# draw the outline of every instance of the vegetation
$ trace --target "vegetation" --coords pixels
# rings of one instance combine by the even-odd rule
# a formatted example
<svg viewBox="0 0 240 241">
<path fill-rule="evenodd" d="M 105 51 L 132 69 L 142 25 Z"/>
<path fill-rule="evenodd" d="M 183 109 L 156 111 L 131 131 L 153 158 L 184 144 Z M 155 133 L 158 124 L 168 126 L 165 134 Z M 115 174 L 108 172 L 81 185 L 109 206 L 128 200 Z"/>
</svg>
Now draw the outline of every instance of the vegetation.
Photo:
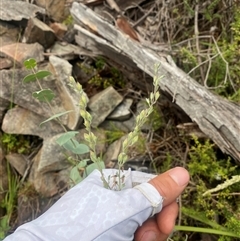
<svg viewBox="0 0 240 241">
<path fill-rule="evenodd" d="M 190 240 L 203 240 L 202 233 L 211 235 L 209 240 L 228 241 L 240 240 L 240 201 L 239 197 L 240 183 L 239 179 L 240 169 L 230 157 L 225 155 L 207 138 L 190 137 L 179 132 L 175 125 L 180 123 L 174 112 L 169 109 L 160 115 L 157 107 L 152 108 L 158 97 L 155 90 L 148 100 L 147 109 L 138 117 L 136 127 L 124 144 L 119 160 L 121 168 L 127 159 L 127 146 L 136 144 L 140 151 L 150 157 L 153 167 L 160 173 L 178 165 L 186 167 L 190 172 L 191 180 L 183 195 L 179 199 L 180 212 L 177 225 L 171 239 L 175 241 Z M 232 101 L 240 102 L 240 69 L 238 64 L 240 57 L 240 8 L 237 1 L 219 0 L 209 1 L 178 0 L 169 2 L 164 5 L 154 0 L 153 12 L 148 16 L 159 20 L 156 28 L 152 28 L 150 36 L 147 40 L 151 42 L 168 43 L 171 47 L 174 59 L 178 66 L 204 86 L 214 92 Z M 101 158 L 94 154 L 95 146 L 97 141 L 90 128 L 91 117 L 86 110 L 86 101 L 82 87 L 71 82 L 72 87 L 82 96 L 81 103 L 82 111 L 81 113 L 85 120 L 85 126 L 88 131 L 85 137 L 88 142 L 89 148 L 75 139 L 76 132 L 69 132 L 63 127 L 64 133 L 57 143 L 75 155 L 67 157 L 73 168 L 70 174 L 73 186 L 79 182 L 95 168 L 103 169 L 104 165 Z M 94 60 L 92 65 L 86 67 L 83 62 L 77 65 L 88 74 L 93 74 L 88 84 L 101 89 L 113 86 L 119 89 L 126 87 L 126 79 L 118 69 L 111 66 L 105 58 L 99 57 Z M 8 191 L 0 205 L 6 209 L 6 215 L 0 219 L 0 238 L 3 238 L 10 227 L 16 203 L 16 196 L 19 189 L 19 180 L 8 164 Z M 50 103 L 54 96 L 54 91 L 41 89 L 40 81 L 52 73 L 37 70 L 36 61 L 28 60 L 24 65 L 33 72 L 24 79 L 23 83 L 36 82 L 39 86 L 40 90 L 33 93 L 33 97 L 41 101 Z M 4 134 L 1 140 L 8 152 L 29 153 L 29 141 L 21 136 Z M 145 121 L 152 126 L 151 131 L 145 135 L 149 138 L 139 138 L 139 128 Z M 107 132 L 108 142 L 111 143 L 126 134 L 118 130 Z M 52 113 L 52 117 L 45 121 L 57 120 L 61 125 L 61 116 L 68 113 Z M 142 16 L 142 12 L 134 12 L 130 7 L 125 13 L 129 16 Z M 96 163 L 89 165 L 88 159 L 83 159 L 82 154 L 90 151 L 90 158 Z M 73 23 L 73 18 L 70 16 L 63 22 L 70 27 Z M 145 1 L 140 7 L 145 11 L 150 6 L 149 1 Z M 120 182 L 120 174 L 118 188 L 122 188 L 124 184 Z M 133 92 L 139 91 L 135 86 Z M 105 187 L 108 184 L 105 179 Z"/>
</svg>

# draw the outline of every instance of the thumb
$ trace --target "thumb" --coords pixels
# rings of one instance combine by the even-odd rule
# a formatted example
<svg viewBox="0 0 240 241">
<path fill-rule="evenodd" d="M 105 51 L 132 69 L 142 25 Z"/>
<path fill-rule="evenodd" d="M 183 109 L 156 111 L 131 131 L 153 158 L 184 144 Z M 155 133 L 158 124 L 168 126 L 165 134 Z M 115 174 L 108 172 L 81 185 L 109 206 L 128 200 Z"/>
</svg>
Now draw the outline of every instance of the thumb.
<svg viewBox="0 0 240 241">
<path fill-rule="evenodd" d="M 155 187 L 163 198 L 164 198 L 163 205 L 164 206 L 166 206 L 175 201 L 178 196 L 182 193 L 184 189 L 187 185 L 189 181 L 189 174 L 187 170 L 181 167 L 176 167 L 162 174 L 161 174 L 154 178 L 149 181 L 149 183 Z"/>
</svg>

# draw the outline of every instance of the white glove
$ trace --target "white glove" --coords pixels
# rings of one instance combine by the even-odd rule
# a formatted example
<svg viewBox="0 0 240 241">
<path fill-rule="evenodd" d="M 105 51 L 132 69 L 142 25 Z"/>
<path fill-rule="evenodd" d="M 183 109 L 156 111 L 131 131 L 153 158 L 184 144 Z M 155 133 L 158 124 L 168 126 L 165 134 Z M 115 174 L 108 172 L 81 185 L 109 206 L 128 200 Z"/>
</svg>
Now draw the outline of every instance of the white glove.
<svg viewBox="0 0 240 241">
<path fill-rule="evenodd" d="M 104 188 L 100 176 L 100 172 L 96 170 L 80 183 L 71 189 L 56 202 L 51 208 L 38 218 L 21 226 L 11 235 L 4 239 L 4 241 L 63 241 L 67 240 L 76 241 L 128 241 L 132 241 L 137 228 L 142 225 L 145 220 L 157 213 L 161 211 L 163 199 L 154 186 L 146 182 L 156 176 L 140 172 L 136 172 L 129 170 L 124 172 L 125 186 L 124 190 L 119 191 L 115 191 Z M 107 181 L 109 176 L 113 177 L 117 171 L 113 169 L 105 169 L 104 174 Z M 109 179 L 113 182 L 109 185 L 114 185 L 115 180 Z M 142 183 L 134 187 L 134 183 Z"/>
</svg>

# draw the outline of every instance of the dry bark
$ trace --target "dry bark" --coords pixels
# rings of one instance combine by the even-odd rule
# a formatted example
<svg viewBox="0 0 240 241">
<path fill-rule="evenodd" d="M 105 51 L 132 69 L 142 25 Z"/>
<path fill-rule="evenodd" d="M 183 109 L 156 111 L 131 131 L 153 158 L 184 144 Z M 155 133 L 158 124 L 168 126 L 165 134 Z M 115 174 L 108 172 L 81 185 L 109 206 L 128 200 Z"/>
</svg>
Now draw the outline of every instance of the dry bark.
<svg viewBox="0 0 240 241">
<path fill-rule="evenodd" d="M 112 25 L 105 21 L 90 9 L 82 4 L 74 3 L 72 7 L 71 12 L 74 18 L 79 25 L 75 25 L 79 35 L 76 38 L 77 43 L 83 48 L 93 55 L 104 55 L 109 59 L 121 65 L 125 68 L 134 72 L 139 68 L 153 77 L 155 74 L 155 65 L 160 64 L 157 75 L 164 76 L 161 80 L 160 85 L 161 90 L 171 95 L 173 100 L 179 106 L 186 112 L 193 122 L 196 122 L 201 130 L 211 139 L 217 144 L 222 151 L 229 154 L 240 164 L 240 105 L 229 101 L 218 96 L 199 84 L 184 72 L 176 66 L 170 55 L 166 54 L 163 49 L 158 48 L 161 52 L 151 49 L 144 43 L 140 43 L 131 39 L 125 34 L 121 32 Z M 142 82 L 138 78 L 137 82 Z"/>
</svg>

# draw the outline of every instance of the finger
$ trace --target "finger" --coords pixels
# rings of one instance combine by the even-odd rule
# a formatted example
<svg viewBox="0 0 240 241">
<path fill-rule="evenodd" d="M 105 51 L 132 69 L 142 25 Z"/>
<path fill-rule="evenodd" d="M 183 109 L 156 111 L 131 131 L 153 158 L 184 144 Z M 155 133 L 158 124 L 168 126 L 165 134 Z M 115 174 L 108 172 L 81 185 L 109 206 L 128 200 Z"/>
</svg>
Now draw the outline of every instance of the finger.
<svg viewBox="0 0 240 241">
<path fill-rule="evenodd" d="M 169 205 L 163 208 L 163 209 L 159 214 L 154 217 L 149 219 L 145 222 L 143 224 L 141 227 L 139 227 L 135 234 L 135 241 L 166 241 L 169 236 L 174 228 L 175 222 L 178 212 L 178 207 L 177 203 L 174 202 Z"/>
<path fill-rule="evenodd" d="M 159 240 L 159 239 L 161 236 L 160 230 L 159 230 L 158 226 L 155 215 L 154 217 L 151 218 L 144 222 L 142 226 L 138 228 L 136 232 L 135 233 L 134 237 L 134 241 L 150 241 Z"/>
<path fill-rule="evenodd" d="M 156 218 L 157 224 L 161 234 L 167 236 L 167 237 L 170 235 L 174 228 L 179 209 L 178 204 L 175 202 L 173 202 L 167 206 L 164 207 L 160 213 L 156 215 Z"/>
<path fill-rule="evenodd" d="M 169 205 L 171 203 L 176 200 L 176 199 L 182 192 L 187 185 L 189 180 L 189 174 L 187 170 L 181 167 L 176 167 L 162 174 L 161 174 L 154 178 L 149 181 L 149 183 L 153 185 L 164 199 L 163 204 L 163 206 Z"/>
</svg>

